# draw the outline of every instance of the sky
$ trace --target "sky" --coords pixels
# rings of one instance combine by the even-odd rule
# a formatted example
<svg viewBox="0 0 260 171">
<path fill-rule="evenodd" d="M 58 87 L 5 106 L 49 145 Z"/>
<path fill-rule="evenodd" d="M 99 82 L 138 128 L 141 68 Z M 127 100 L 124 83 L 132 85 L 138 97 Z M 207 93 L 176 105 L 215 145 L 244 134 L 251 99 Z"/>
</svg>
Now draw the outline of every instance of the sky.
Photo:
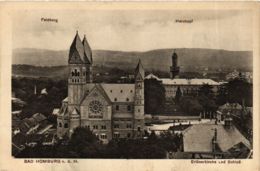
<svg viewBox="0 0 260 171">
<path fill-rule="evenodd" d="M 170 48 L 203 48 L 233 50 L 252 50 L 252 16 L 250 11 L 243 10 L 224 10 L 220 11 L 212 10 L 136 10 L 47 10 L 29 10 L 17 11 L 13 17 L 13 48 L 34 48 L 56 50 L 68 50 L 77 30 L 82 40 L 85 34 L 92 49 L 116 50 L 125 51 L 146 51 L 155 49 Z M 40 18 L 47 18 L 58 19 L 58 22 L 42 22 Z M 192 20 L 192 23 L 180 23 L 175 21 L 178 20 Z"/>
</svg>

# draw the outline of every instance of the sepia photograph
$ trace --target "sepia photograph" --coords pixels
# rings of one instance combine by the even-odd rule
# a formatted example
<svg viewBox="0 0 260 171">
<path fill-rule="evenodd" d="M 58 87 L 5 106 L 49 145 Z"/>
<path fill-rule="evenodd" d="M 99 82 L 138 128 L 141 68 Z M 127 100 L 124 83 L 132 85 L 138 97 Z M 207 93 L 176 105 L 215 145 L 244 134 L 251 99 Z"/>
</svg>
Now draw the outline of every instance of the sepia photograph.
<svg viewBox="0 0 260 171">
<path fill-rule="evenodd" d="M 13 37 L 12 76 L 12 156 L 19 158 L 102 158 L 135 159 L 245 159 L 252 158 L 253 84 L 252 19 L 250 10 L 224 10 L 220 12 L 212 10 L 112 10 L 108 11 L 98 10 L 87 11 L 83 10 L 63 11 L 45 10 L 43 11 L 22 11 L 23 15 L 14 15 L 12 33 Z"/>
<path fill-rule="evenodd" d="M 151 171 L 160 170 L 237 170 L 257 170 L 259 157 L 259 79 L 259 26 L 260 13 L 254 4 L 244 3 L 147 3 L 101 3 L 85 3 L 31 3 L 11 6 L 11 4 L 0 5 L 0 25 L 4 24 L 0 31 L 0 62 L 1 104 L 0 133 L 4 138 L 0 138 L 0 150 L 3 155 L 0 159 L 0 170 L 8 171 L 14 168 L 37 170 L 100 170 L 115 171 L 121 168 L 126 171 L 139 170 Z"/>
</svg>

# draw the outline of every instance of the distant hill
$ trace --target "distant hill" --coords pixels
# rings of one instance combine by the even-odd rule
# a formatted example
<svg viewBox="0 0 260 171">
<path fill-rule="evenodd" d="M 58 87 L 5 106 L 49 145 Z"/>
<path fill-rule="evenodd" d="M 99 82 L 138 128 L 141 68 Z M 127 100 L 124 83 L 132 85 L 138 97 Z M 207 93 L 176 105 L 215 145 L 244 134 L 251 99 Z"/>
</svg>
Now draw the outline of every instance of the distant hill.
<svg viewBox="0 0 260 171">
<path fill-rule="evenodd" d="M 183 70 L 187 71 L 191 68 L 193 70 L 197 67 L 222 68 L 232 68 L 252 70 L 253 60 L 252 51 L 228 51 L 224 50 L 204 49 L 199 49 L 181 48 L 176 50 L 177 55 L 178 53 L 179 64 Z M 171 64 L 171 56 L 173 52 L 173 49 L 159 49 L 143 52 L 126 52 L 120 51 L 98 50 L 93 50 L 93 55 L 94 65 L 100 65 L 108 67 L 128 68 L 132 68 L 136 66 L 139 57 L 141 59 L 143 64 L 146 69 L 150 70 L 154 70 L 169 71 L 169 67 Z M 68 55 L 68 51 L 59 51 L 40 49 L 30 49 L 27 48 L 23 49 L 13 49 L 13 64 L 21 64 L 41 66 L 56 66 L 67 65 Z"/>
</svg>

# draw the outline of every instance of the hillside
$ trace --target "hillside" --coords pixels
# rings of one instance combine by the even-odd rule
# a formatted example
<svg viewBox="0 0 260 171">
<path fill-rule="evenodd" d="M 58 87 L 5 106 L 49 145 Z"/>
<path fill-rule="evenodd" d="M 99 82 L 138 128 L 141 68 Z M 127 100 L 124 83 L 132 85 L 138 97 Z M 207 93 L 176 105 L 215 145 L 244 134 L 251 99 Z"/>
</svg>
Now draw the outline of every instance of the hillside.
<svg viewBox="0 0 260 171">
<path fill-rule="evenodd" d="M 224 50 L 204 49 L 194 49 L 182 48 L 180 49 L 176 49 L 179 59 L 179 64 L 183 71 L 192 70 L 199 67 L 220 68 L 231 68 L 244 69 L 251 70 L 252 66 L 252 59 L 253 59 L 251 51 L 228 51 Z M 138 58 L 141 58 L 143 63 L 144 67 L 149 70 L 155 70 L 168 71 L 171 63 L 171 56 L 173 52 L 173 49 L 159 49 L 143 52 L 125 52 L 119 51 L 97 50 L 93 50 L 93 55 L 94 65 L 100 65 L 108 67 L 128 68 L 133 68 L 137 64 Z M 21 64 L 41 66 L 56 66 L 67 65 L 68 55 L 68 51 L 58 51 L 39 49 L 15 49 L 13 52 L 13 64 Z"/>
</svg>

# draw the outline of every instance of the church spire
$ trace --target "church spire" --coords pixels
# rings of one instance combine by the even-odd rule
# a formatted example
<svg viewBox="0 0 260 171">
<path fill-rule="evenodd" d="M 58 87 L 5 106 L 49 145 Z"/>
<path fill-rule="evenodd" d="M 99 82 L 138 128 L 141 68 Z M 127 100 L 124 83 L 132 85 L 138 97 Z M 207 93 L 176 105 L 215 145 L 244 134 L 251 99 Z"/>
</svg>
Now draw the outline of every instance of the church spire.
<svg viewBox="0 0 260 171">
<path fill-rule="evenodd" d="M 135 70 L 135 77 L 137 77 L 140 73 L 140 75 L 142 78 L 143 80 L 145 76 L 145 72 L 142 64 L 140 59 L 139 58 L 138 64 Z"/>
<path fill-rule="evenodd" d="M 80 38 L 78 34 L 78 31 L 77 31 L 74 39 L 70 47 L 69 56 L 69 61 L 67 61 L 71 64 L 79 64 L 83 62 L 84 56 L 84 48 Z"/>
<path fill-rule="evenodd" d="M 84 62 L 88 64 L 92 64 L 93 63 L 92 56 L 92 51 L 90 47 L 86 38 L 86 36 L 85 34 L 82 42 L 82 43 L 84 47 L 84 59 L 83 57 Z"/>
</svg>

